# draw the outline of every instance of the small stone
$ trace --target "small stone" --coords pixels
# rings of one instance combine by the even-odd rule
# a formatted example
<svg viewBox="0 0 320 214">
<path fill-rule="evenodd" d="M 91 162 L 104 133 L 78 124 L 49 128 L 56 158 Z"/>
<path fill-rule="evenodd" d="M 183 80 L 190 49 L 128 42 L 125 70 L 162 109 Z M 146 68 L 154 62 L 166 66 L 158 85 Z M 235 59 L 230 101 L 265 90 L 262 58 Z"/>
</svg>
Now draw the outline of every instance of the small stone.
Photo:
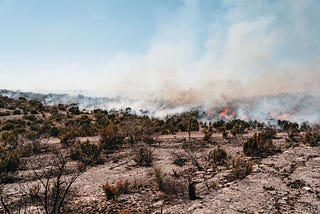
<svg viewBox="0 0 320 214">
<path fill-rule="evenodd" d="M 303 189 L 309 192 L 313 191 L 312 190 L 310 187 L 306 186 L 301 189 Z"/>
</svg>

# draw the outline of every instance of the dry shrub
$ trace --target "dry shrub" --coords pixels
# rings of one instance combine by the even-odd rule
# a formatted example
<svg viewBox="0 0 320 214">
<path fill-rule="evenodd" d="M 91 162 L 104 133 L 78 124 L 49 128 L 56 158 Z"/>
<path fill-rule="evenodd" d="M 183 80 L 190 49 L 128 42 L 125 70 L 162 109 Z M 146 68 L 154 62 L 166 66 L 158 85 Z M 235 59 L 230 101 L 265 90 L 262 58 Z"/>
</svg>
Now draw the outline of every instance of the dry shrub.
<svg viewBox="0 0 320 214">
<path fill-rule="evenodd" d="M 99 135 L 100 135 L 100 139 L 99 139 L 101 146 L 105 149 L 112 149 L 116 148 L 117 144 L 121 143 L 123 140 L 123 139 L 120 135 L 116 126 L 112 124 L 108 124 L 106 128 L 100 130 Z"/>
<path fill-rule="evenodd" d="M 67 131 L 69 132 L 66 132 L 60 135 L 59 138 L 62 144 L 68 146 L 70 146 L 74 144 L 76 140 L 76 136 L 75 132 L 71 131 Z"/>
<path fill-rule="evenodd" d="M 243 148 L 243 152 L 248 156 L 266 157 L 269 155 L 275 154 L 277 151 L 272 141 L 272 133 L 268 132 L 262 132 L 258 134 L 254 134 L 254 136 L 250 138 L 244 143 Z"/>
<path fill-rule="evenodd" d="M 315 132 L 315 131 L 313 132 L 308 130 L 305 134 L 304 137 L 303 141 L 304 143 L 313 147 L 316 146 L 318 146 L 320 142 L 320 133 L 319 131 Z"/>
<path fill-rule="evenodd" d="M 186 185 L 180 180 L 172 178 L 173 177 L 166 176 L 163 174 L 161 168 L 155 167 L 157 168 L 154 168 L 155 181 L 157 186 L 158 186 L 159 190 L 166 194 L 171 195 L 175 195 L 182 196 L 185 194 L 186 190 Z"/>
<path fill-rule="evenodd" d="M 126 194 L 130 192 L 130 183 L 127 179 L 126 181 L 119 181 L 114 185 L 111 184 L 107 182 L 103 184 L 102 188 L 103 188 L 105 195 L 107 200 L 117 199 L 121 194 Z"/>
<path fill-rule="evenodd" d="M 244 178 L 252 172 L 252 163 L 248 161 L 242 159 L 238 157 L 239 158 L 236 158 L 232 159 L 232 168 L 233 176 L 237 179 L 242 179 Z"/>
<path fill-rule="evenodd" d="M 21 162 L 19 157 L 18 156 L 15 152 L 12 152 L 4 154 L 0 157 L 0 174 L 4 172 L 13 172 L 17 171 L 18 168 Z"/>
<path fill-rule="evenodd" d="M 185 164 L 188 160 L 185 154 L 177 153 L 172 153 L 172 155 L 173 155 L 175 159 L 174 158 L 173 164 L 177 165 L 181 167 L 184 165 L 185 165 Z"/>
<path fill-rule="evenodd" d="M 222 148 L 218 148 L 216 149 L 215 149 L 209 152 L 209 160 L 218 165 L 226 163 L 228 156 L 226 151 Z"/>
<path fill-rule="evenodd" d="M 75 144 L 74 145 L 71 150 L 70 153 L 71 160 L 72 159 L 81 161 L 86 164 L 91 165 L 99 164 L 103 162 L 101 157 L 101 153 L 102 149 L 100 146 L 93 143 L 90 143 L 88 140 L 82 143 L 79 142 Z"/>
<path fill-rule="evenodd" d="M 152 166 L 153 160 L 153 154 L 150 148 L 146 145 L 142 146 L 139 147 L 139 148 L 135 150 L 134 155 L 134 161 L 140 166 L 144 166 L 148 167 Z"/>
</svg>

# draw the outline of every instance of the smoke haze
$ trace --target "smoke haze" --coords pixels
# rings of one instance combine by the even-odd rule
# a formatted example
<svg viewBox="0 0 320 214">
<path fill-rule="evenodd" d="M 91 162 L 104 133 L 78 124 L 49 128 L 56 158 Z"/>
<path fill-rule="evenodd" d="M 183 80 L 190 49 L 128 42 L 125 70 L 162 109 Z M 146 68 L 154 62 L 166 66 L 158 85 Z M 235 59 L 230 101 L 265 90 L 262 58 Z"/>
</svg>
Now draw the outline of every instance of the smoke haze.
<svg viewBox="0 0 320 214">
<path fill-rule="evenodd" d="M 292 120 L 302 121 L 304 120 L 319 121 L 319 117 L 320 43 L 320 3 L 316 0 L 248 1 L 228 0 L 216 2 L 214 7 L 205 8 L 208 1 L 185 0 L 179 1 L 179 5 L 174 11 L 157 10 L 156 15 L 155 30 L 148 42 L 142 44 L 144 51 L 117 51 L 107 57 L 102 57 L 90 63 L 61 64 L 51 67 L 46 66 L 32 67 L 32 77 L 26 78 L 30 73 L 14 78 L 10 75 L 0 83 L 10 89 L 24 89 L 36 91 L 43 89 L 57 91 L 79 89 L 89 91 L 91 95 L 109 97 L 126 97 L 119 107 L 132 106 L 137 109 L 152 109 L 160 115 L 178 112 L 201 106 L 207 110 L 212 108 L 235 105 L 238 117 L 255 118 L 279 117 L 283 114 L 289 114 Z M 17 87 L 10 87 L 8 83 L 16 82 Z M 39 71 L 47 68 L 47 73 Z M 131 35 L 125 35 L 129 40 Z"/>
</svg>

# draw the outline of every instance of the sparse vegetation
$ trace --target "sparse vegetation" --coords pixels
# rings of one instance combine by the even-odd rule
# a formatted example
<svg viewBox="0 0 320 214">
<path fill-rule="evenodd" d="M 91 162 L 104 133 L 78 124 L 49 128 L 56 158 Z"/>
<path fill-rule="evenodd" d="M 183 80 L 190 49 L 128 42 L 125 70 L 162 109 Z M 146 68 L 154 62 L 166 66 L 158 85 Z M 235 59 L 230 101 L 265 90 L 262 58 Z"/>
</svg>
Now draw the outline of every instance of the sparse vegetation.
<svg viewBox="0 0 320 214">
<path fill-rule="evenodd" d="M 76 160 L 78 160 L 84 163 L 85 164 L 90 165 L 101 164 L 103 161 L 101 155 L 102 148 L 99 145 L 92 143 L 91 144 L 88 140 L 82 143 L 80 142 L 74 144 L 71 150 L 71 154 L 70 155 L 71 159 Z"/>
<path fill-rule="evenodd" d="M 228 156 L 227 157 L 227 152 L 222 148 L 218 148 L 216 149 L 215 149 L 209 152 L 209 154 L 208 159 L 214 163 L 218 165 L 221 164 L 226 163 Z"/>
<path fill-rule="evenodd" d="M 153 154 L 151 150 L 147 145 L 142 145 L 144 146 L 141 146 L 137 149 L 134 152 L 134 161 L 140 166 L 144 166 L 148 167 L 152 166 L 153 160 Z"/>
<path fill-rule="evenodd" d="M 266 157 L 266 156 L 275 154 L 278 150 L 275 147 L 273 143 L 272 138 L 275 134 L 271 131 L 263 131 L 263 132 L 256 134 L 245 142 L 243 146 L 243 151 L 245 155 L 249 156 Z"/>
<path fill-rule="evenodd" d="M 178 206 L 188 200 L 196 200 L 202 198 L 204 208 L 210 197 L 215 197 L 211 191 L 216 190 L 223 194 L 229 194 L 228 190 L 235 185 L 245 186 L 250 191 L 252 187 L 246 184 L 266 174 L 271 177 L 296 178 L 298 165 L 301 169 L 305 166 L 296 162 L 295 154 L 302 150 L 298 157 L 312 167 L 320 154 L 311 147 L 319 146 L 320 142 L 319 126 L 303 123 L 299 125 L 288 121 L 272 121 L 267 125 L 258 121 L 229 120 L 225 119 L 217 121 L 203 121 L 203 114 L 196 111 L 167 116 L 163 119 L 136 115 L 132 109 L 83 111 L 75 104 L 46 106 L 39 101 L 22 98 L 14 99 L 0 96 L 0 178 L 1 213 L 77 213 L 78 209 L 88 213 L 151 213 L 156 210 L 160 212 L 164 208 L 170 213 L 170 207 Z M 307 198 L 307 193 L 317 195 L 317 190 L 310 180 L 284 180 L 286 189 L 301 189 L 300 194 Z M 271 191 L 282 190 L 277 184 L 264 183 L 263 186 L 257 184 L 262 191 L 270 194 L 266 197 L 275 197 Z M 284 158 L 288 161 L 294 157 L 294 162 L 287 166 L 280 162 Z M 268 156 L 279 152 L 280 148 L 287 150 L 276 158 Z M 245 190 L 234 188 L 232 193 L 238 194 Z M 253 171 L 254 164 L 254 176 L 248 176 L 246 180 L 239 182 Z M 293 142 L 295 147 L 288 147 L 286 141 Z M 119 180 L 119 174 L 131 180 Z M 101 186 L 101 178 L 109 180 Z M 85 175 L 75 182 L 81 173 Z M 312 171 L 316 177 L 318 171 Z M 292 156 L 285 156 L 288 152 Z M 290 196 L 288 200 L 295 200 Z M 88 194 L 84 199 L 83 194 Z"/>
<path fill-rule="evenodd" d="M 232 168 L 233 176 L 237 179 L 242 179 L 244 178 L 252 172 L 252 163 L 248 161 L 244 160 L 239 157 L 232 159 Z"/>
<path fill-rule="evenodd" d="M 105 182 L 102 186 L 104 192 L 107 200 L 117 199 L 121 194 L 125 194 L 129 193 L 130 189 L 130 182 L 127 180 L 123 181 L 119 181 L 114 185 L 111 184 L 107 182 Z"/>
<path fill-rule="evenodd" d="M 319 146 L 320 144 L 320 132 L 318 131 L 312 131 L 308 130 L 308 132 L 307 130 L 304 136 L 304 139 L 303 140 L 305 144 L 315 147 L 313 146 Z"/>
</svg>

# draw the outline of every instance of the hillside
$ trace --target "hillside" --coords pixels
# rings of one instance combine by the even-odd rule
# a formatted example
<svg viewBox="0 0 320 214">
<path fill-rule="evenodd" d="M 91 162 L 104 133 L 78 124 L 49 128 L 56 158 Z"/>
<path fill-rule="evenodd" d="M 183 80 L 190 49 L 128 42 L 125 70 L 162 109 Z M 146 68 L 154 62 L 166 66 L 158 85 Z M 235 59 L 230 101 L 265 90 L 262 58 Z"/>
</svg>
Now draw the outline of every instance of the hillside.
<svg viewBox="0 0 320 214">
<path fill-rule="evenodd" d="M 0 96 L 0 147 L 1 199 L 0 212 L 19 213 L 97 213 L 316 213 L 320 212 L 320 188 L 319 184 L 320 172 L 320 152 L 319 148 L 320 138 L 319 126 L 306 123 L 300 124 L 279 119 L 274 126 L 257 121 L 246 121 L 237 119 L 208 121 L 204 122 L 199 111 L 187 112 L 170 116 L 163 119 L 133 114 L 130 109 L 109 111 L 97 109 L 90 112 L 84 112 L 75 104 L 47 104 L 38 100 L 21 97 L 13 98 Z"/>
</svg>

